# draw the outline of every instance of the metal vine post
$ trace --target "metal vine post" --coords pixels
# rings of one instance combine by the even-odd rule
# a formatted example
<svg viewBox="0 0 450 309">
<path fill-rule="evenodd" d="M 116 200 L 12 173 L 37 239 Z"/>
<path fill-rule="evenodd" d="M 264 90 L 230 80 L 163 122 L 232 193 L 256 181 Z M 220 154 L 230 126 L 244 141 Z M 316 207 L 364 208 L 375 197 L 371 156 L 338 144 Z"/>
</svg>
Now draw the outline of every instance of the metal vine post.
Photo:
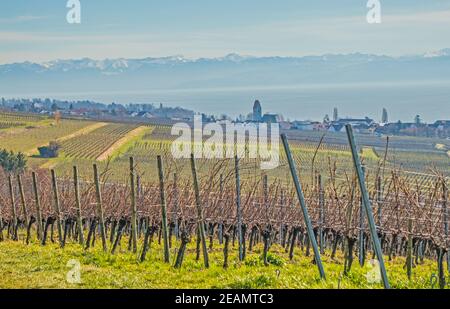
<svg viewBox="0 0 450 309">
<path fill-rule="evenodd" d="M 357 173 L 361 194 L 366 215 L 367 215 L 370 231 L 375 252 L 379 262 L 383 283 L 385 288 L 388 289 L 390 288 L 389 280 L 388 279 L 381 248 L 380 240 L 379 240 L 373 215 L 369 195 L 365 183 L 365 179 L 363 170 L 357 149 L 354 137 L 352 125 L 346 125 L 346 129 L 351 150 L 355 168 Z"/>
<path fill-rule="evenodd" d="M 290 149 L 288 140 L 285 134 L 281 134 L 281 137 L 289 165 L 294 184 L 305 222 L 309 239 L 313 247 L 315 261 L 317 265 L 320 275 L 321 279 L 326 279 L 325 271 L 323 267 L 319 249 L 314 233 L 303 193 L 301 184 L 298 177 L 296 168 Z"/>
</svg>

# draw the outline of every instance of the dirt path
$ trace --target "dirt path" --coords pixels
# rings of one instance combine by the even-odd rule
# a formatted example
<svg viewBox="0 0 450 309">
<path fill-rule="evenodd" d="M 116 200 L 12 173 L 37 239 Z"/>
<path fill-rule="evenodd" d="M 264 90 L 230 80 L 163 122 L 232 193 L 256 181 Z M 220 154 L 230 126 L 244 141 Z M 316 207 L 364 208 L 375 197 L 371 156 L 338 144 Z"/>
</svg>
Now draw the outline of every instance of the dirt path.
<svg viewBox="0 0 450 309">
<path fill-rule="evenodd" d="M 118 150 L 127 143 L 136 138 L 149 128 L 144 126 L 142 126 L 133 130 L 117 141 L 109 148 L 96 159 L 99 161 L 104 161 L 108 159 L 110 157 Z"/>
</svg>

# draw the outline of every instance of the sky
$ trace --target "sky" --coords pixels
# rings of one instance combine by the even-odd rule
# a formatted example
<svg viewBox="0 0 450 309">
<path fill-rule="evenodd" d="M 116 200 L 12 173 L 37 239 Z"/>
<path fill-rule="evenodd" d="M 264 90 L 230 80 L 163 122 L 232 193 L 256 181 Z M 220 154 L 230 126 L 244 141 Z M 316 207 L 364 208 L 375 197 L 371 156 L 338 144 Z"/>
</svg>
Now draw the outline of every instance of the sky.
<svg viewBox="0 0 450 309">
<path fill-rule="evenodd" d="M 424 53 L 450 47 L 450 0 L 381 0 L 382 24 L 367 24 L 367 0 L 246 0 L 138 0 L 81 0 L 81 24 L 70 24 L 66 22 L 67 0 L 1 0 L 0 5 L 0 64 L 26 61 L 41 62 L 58 59 L 79 58 L 87 57 L 96 59 L 157 57 L 173 55 L 183 55 L 188 58 L 217 57 L 232 53 L 259 56 L 299 56 L 332 53 L 349 53 L 358 52 L 398 56 Z"/>
</svg>

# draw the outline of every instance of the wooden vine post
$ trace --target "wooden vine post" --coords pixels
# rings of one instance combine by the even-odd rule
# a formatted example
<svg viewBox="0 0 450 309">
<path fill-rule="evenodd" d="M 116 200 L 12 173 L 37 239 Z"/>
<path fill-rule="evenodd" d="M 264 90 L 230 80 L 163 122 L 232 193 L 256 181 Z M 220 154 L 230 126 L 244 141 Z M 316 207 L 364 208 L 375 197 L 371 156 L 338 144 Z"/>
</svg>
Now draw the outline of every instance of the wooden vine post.
<svg viewBox="0 0 450 309">
<path fill-rule="evenodd" d="M 98 169 L 96 164 L 93 165 L 94 175 L 94 179 L 96 192 L 97 210 L 97 215 L 99 219 L 100 230 L 102 242 L 103 251 L 107 253 L 107 239 L 105 225 L 103 209 L 101 191 L 98 172 Z"/>
<path fill-rule="evenodd" d="M 137 230 L 137 217 L 136 198 L 135 177 L 134 162 L 134 158 L 130 157 L 129 161 L 130 165 L 130 184 L 131 212 L 131 229 L 132 229 L 131 233 L 132 249 L 133 253 L 137 253 L 137 237 L 138 239 Z"/>
<path fill-rule="evenodd" d="M 235 168 L 236 190 L 236 195 L 237 225 L 238 240 L 239 254 L 239 260 L 242 261 L 244 260 L 243 241 L 242 220 L 241 199 L 240 177 L 239 170 L 239 159 L 237 155 L 235 157 Z"/>
<path fill-rule="evenodd" d="M 326 279 L 325 271 L 323 267 L 319 249 L 317 243 L 312 226 L 307 207 L 303 193 L 301 184 L 298 177 L 296 168 L 290 149 L 288 140 L 285 134 L 282 134 L 281 137 L 289 165 L 296 191 L 303 215 L 309 239 L 313 247 L 315 261 L 322 279 Z"/>
<path fill-rule="evenodd" d="M 162 222 L 162 228 L 164 247 L 164 259 L 165 263 L 170 263 L 169 242 L 167 222 L 166 201 L 165 194 L 164 173 L 163 169 L 163 165 L 161 156 L 158 155 L 157 158 L 158 171 L 159 175 L 160 193 L 161 206 Z"/>
<path fill-rule="evenodd" d="M 407 269 L 407 275 L 409 280 L 411 280 L 412 275 L 413 261 L 413 233 L 413 221 L 410 217 L 410 219 L 408 219 L 408 233 L 407 252 L 407 259 L 406 263 Z"/>
<path fill-rule="evenodd" d="M 28 227 L 29 223 L 28 213 L 27 209 L 26 200 L 23 187 L 22 179 L 20 174 L 18 174 L 17 177 L 18 184 L 21 201 L 23 216 L 24 214 L 24 222 L 26 227 Z"/>
<path fill-rule="evenodd" d="M 325 206 L 324 189 L 322 179 L 322 177 L 319 173 L 318 177 L 318 181 L 319 199 L 319 233 L 320 249 L 320 253 L 323 254 L 325 253 L 324 238 L 323 232 L 325 220 Z"/>
<path fill-rule="evenodd" d="M 58 189 L 56 174 L 54 170 L 52 168 L 51 173 L 52 184 L 54 203 L 54 211 L 55 209 L 57 227 L 58 233 L 59 242 L 61 247 L 64 247 L 63 234 L 62 230 L 61 215 L 60 205 Z"/>
<path fill-rule="evenodd" d="M 2 242 L 4 240 L 3 235 L 3 225 L 2 210 L 2 206 L 0 202 L 0 242 Z"/>
<path fill-rule="evenodd" d="M 444 268 L 443 264 L 444 254 L 444 248 L 440 247 L 438 248 L 437 249 L 437 254 L 438 272 L 438 276 L 439 288 L 441 289 L 445 289 L 446 285 L 446 281 Z"/>
<path fill-rule="evenodd" d="M 280 213 L 280 217 L 279 236 L 279 244 L 284 247 L 284 226 L 285 208 L 285 200 L 283 187 L 280 191 L 280 207 L 281 205 Z"/>
<path fill-rule="evenodd" d="M 194 154 L 192 152 L 191 157 L 191 166 L 193 178 L 193 182 L 196 202 L 197 216 L 198 221 L 197 226 L 198 224 L 198 230 L 200 235 L 203 253 L 204 263 L 205 267 L 209 269 L 209 260 L 206 241 L 205 236 L 205 228 L 203 220 L 203 216 L 201 202 L 200 197 L 198 180 Z"/>
<path fill-rule="evenodd" d="M 141 176 L 139 175 L 137 175 L 136 178 L 136 196 L 138 200 L 140 199 L 142 192 Z"/>
<path fill-rule="evenodd" d="M 173 200 L 173 215 L 172 219 L 174 223 L 174 230 L 176 239 L 180 239 L 180 231 L 178 219 L 178 210 L 179 204 L 178 206 L 179 201 L 178 184 L 178 177 L 177 173 L 174 173 L 173 177 L 174 181 L 173 186 L 173 195 L 174 193 Z"/>
<path fill-rule="evenodd" d="M 378 226 L 381 230 L 382 222 L 382 214 L 383 198 L 382 185 L 382 181 L 381 176 L 378 176 L 377 180 L 376 181 L 376 187 L 377 203 L 378 208 L 377 210 L 378 222 Z"/>
<path fill-rule="evenodd" d="M 43 239 L 43 232 L 42 217 L 40 201 L 38 184 L 37 180 L 37 176 L 35 172 L 32 172 L 32 176 L 33 188 L 35 200 L 36 211 L 37 223 L 36 222 L 37 227 L 37 231 L 38 239 L 41 240 Z"/>
<path fill-rule="evenodd" d="M 223 174 L 220 174 L 219 177 L 219 193 L 221 198 L 220 203 L 220 212 L 223 213 L 223 198 L 224 186 L 223 181 L 224 183 Z M 219 243 L 221 245 L 223 244 L 224 230 L 224 221 L 222 217 L 220 224 L 219 225 L 218 233 Z"/>
<path fill-rule="evenodd" d="M 78 239 L 81 246 L 85 245 L 84 244 L 84 235 L 82 217 L 79 186 L 78 174 L 78 170 L 76 166 L 73 167 L 74 183 L 74 190 L 77 215 L 77 217 Z"/>
<path fill-rule="evenodd" d="M 16 213 L 15 198 L 14 189 L 12 180 L 12 176 L 10 173 L 8 176 L 8 181 L 10 197 L 11 207 L 13 219 L 12 230 L 12 234 L 13 240 L 18 240 L 17 229 L 18 224 L 17 211 Z"/>
<path fill-rule="evenodd" d="M 446 180 L 447 179 L 443 178 L 442 183 L 442 201 L 443 215 L 444 229 L 444 233 L 446 237 L 446 241 L 450 243 L 449 234 L 449 221 L 448 223 L 449 218 L 447 201 L 448 195 L 448 189 L 447 185 Z M 447 269 L 450 274 L 450 252 L 447 251 Z"/>
<path fill-rule="evenodd" d="M 268 178 L 267 174 L 264 174 L 263 177 L 263 191 L 264 203 L 264 207 L 266 207 L 266 210 L 269 205 L 268 188 Z"/>
<path fill-rule="evenodd" d="M 347 229 L 345 237 L 344 256 L 344 275 L 347 276 L 351 269 L 353 261 L 353 249 L 355 241 L 352 234 L 350 230 L 351 228 L 353 213 L 353 206 L 355 190 L 354 185 L 351 191 L 350 198 L 350 202 L 347 207 L 346 212 L 346 229 Z"/>
<path fill-rule="evenodd" d="M 357 173 L 360 189 L 363 201 L 364 209 L 367 216 L 368 221 L 373 244 L 380 268 L 382 280 L 385 288 L 388 289 L 390 288 L 389 280 L 388 279 L 381 248 L 380 240 L 379 240 L 374 220 L 368 192 L 366 188 L 364 175 L 361 163 L 354 138 L 352 125 L 346 125 L 346 129 L 354 163 L 355 169 Z"/>
</svg>

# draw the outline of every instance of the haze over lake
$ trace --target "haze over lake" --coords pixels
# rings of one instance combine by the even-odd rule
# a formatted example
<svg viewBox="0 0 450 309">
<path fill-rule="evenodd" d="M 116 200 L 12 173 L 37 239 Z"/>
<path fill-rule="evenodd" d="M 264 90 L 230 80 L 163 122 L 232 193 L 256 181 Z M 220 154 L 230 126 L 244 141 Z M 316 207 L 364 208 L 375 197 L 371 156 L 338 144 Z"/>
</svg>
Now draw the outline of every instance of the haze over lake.
<svg viewBox="0 0 450 309">
<path fill-rule="evenodd" d="M 254 100 L 259 99 L 263 106 L 264 112 L 280 113 L 291 120 L 298 119 L 306 119 L 321 120 L 327 113 L 331 116 L 334 107 L 338 107 L 341 117 L 351 116 L 358 117 L 369 116 L 376 120 L 381 118 L 382 107 L 388 108 L 390 120 L 412 121 L 416 114 L 421 115 L 424 121 L 431 121 L 448 118 L 450 114 L 450 82 L 409 82 L 407 83 L 384 83 L 308 85 L 266 87 L 239 87 L 192 89 L 135 91 L 125 92 L 120 91 L 77 93 L 63 92 L 22 94 L 1 94 L 7 97 L 46 97 L 65 100 L 82 100 L 87 99 L 107 103 L 161 103 L 173 106 L 180 106 L 209 114 L 219 115 L 225 113 L 234 117 L 240 114 L 246 114 L 250 112 Z"/>
<path fill-rule="evenodd" d="M 429 122 L 439 119 L 448 119 L 450 115 L 450 49 L 444 49 L 431 54 L 395 57 L 359 53 L 297 57 L 257 57 L 232 54 L 217 58 L 188 59 L 181 56 L 172 56 L 160 58 L 125 59 L 109 59 L 97 60 L 88 58 L 60 60 L 41 63 L 26 62 L 0 65 L 0 96 L 20 98 L 25 97 L 53 98 L 64 100 L 93 100 L 104 103 L 160 103 L 188 108 L 197 112 L 219 115 L 223 113 L 234 117 L 240 114 L 248 115 L 255 99 L 260 100 L 265 112 L 282 114 L 291 120 L 300 119 L 322 120 L 326 113 L 331 115 L 334 107 L 338 107 L 340 116 L 362 117 L 367 116 L 380 121 L 382 109 L 387 107 L 391 121 L 411 122 L 416 115 Z"/>
</svg>

